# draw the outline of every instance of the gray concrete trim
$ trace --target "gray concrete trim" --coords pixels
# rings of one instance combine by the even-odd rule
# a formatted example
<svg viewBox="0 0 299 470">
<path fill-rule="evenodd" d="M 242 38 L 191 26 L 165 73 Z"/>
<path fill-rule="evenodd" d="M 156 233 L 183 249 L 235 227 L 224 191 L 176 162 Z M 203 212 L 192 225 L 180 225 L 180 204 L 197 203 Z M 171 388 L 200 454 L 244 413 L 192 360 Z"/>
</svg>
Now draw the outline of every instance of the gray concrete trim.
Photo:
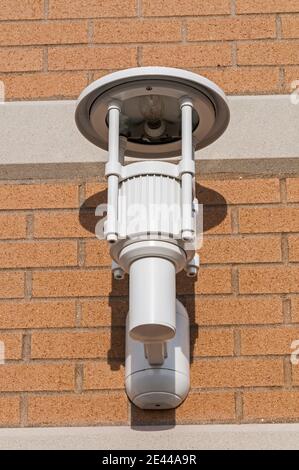
<svg viewBox="0 0 299 470">
<path fill-rule="evenodd" d="M 266 450 L 278 449 L 299 450 L 299 424 L 248 424 L 244 425 L 196 425 L 176 426 L 172 428 L 160 427 L 141 427 L 131 428 L 122 426 L 50 428 L 32 428 L 0 429 L 0 449 L 12 450 L 27 449 L 42 450 L 51 449 L 68 449 L 73 450 L 86 449 L 97 450 L 130 449 L 134 450 L 139 449 L 179 449 L 183 450 L 244 449 L 253 450 L 257 449 Z"/>
<path fill-rule="evenodd" d="M 30 165 L 78 165 L 87 164 L 90 171 L 94 164 L 106 160 L 107 154 L 84 139 L 76 128 L 74 120 L 75 101 L 37 101 L 35 102 L 14 102 L 0 103 L 0 121 L 1 131 L 0 164 L 1 173 L 4 174 L 8 167 L 16 173 L 18 168 L 20 179 L 25 166 L 30 170 Z M 292 104 L 289 95 L 270 95 L 268 96 L 237 96 L 229 97 L 229 103 L 231 110 L 231 122 L 227 131 L 218 141 L 197 153 L 197 157 L 203 160 L 211 162 L 212 167 L 218 166 L 217 162 L 224 160 L 238 160 L 243 161 L 257 159 L 290 159 L 299 157 L 299 141 L 298 137 L 299 119 L 299 106 Z M 51 166 L 48 172 L 51 178 Z"/>
</svg>

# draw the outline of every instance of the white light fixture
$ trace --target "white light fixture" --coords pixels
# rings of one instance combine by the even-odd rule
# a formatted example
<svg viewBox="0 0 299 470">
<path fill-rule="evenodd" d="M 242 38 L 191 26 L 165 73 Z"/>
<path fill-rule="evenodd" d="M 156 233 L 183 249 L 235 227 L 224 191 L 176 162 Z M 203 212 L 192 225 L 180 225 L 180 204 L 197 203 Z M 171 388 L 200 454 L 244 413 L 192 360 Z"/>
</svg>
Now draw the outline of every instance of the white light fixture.
<svg viewBox="0 0 299 470">
<path fill-rule="evenodd" d="M 199 266 L 199 257 L 195 254 L 198 216 L 194 187 L 195 163 L 195 151 L 213 143 L 225 130 L 229 121 L 229 110 L 224 93 L 212 82 L 196 74 L 178 69 L 159 67 L 145 67 L 125 70 L 110 74 L 89 85 L 80 95 L 76 111 L 76 123 L 82 134 L 94 144 L 109 151 L 105 171 L 108 182 L 108 207 L 105 225 L 105 237 L 111 245 L 112 268 L 115 279 L 122 279 L 125 272 L 129 274 L 129 311 L 127 319 L 126 358 L 126 391 L 132 402 L 141 408 L 152 409 L 174 408 L 184 400 L 189 390 L 189 321 L 187 311 L 176 298 L 175 275 L 184 268 L 189 276 L 196 276 Z"/>
</svg>

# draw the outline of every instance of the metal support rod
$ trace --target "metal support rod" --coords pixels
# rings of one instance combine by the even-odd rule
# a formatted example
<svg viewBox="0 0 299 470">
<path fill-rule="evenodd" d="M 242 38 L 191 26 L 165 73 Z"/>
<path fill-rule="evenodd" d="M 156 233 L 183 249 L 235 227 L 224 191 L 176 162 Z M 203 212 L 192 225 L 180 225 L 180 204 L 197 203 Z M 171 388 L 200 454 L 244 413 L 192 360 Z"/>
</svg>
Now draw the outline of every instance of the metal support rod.
<svg viewBox="0 0 299 470">
<path fill-rule="evenodd" d="M 115 174 L 110 174 L 108 177 L 108 200 L 107 219 L 105 227 L 106 239 L 111 243 L 117 241 L 117 224 L 118 216 L 117 212 L 118 200 L 118 195 L 119 177 Z M 108 105 L 109 123 L 109 134 L 108 147 L 109 151 L 108 158 L 109 165 L 118 164 L 119 162 L 119 126 L 120 106 L 118 102 L 113 102 Z"/>
<path fill-rule="evenodd" d="M 191 241 L 194 237 L 194 229 L 192 208 L 193 198 L 193 174 L 189 172 L 183 172 L 182 177 L 182 239 L 186 241 Z M 192 161 L 194 153 L 193 151 L 192 132 L 192 111 L 193 107 L 192 102 L 189 98 L 184 98 L 181 103 L 182 123 L 182 162 L 188 163 Z"/>
</svg>

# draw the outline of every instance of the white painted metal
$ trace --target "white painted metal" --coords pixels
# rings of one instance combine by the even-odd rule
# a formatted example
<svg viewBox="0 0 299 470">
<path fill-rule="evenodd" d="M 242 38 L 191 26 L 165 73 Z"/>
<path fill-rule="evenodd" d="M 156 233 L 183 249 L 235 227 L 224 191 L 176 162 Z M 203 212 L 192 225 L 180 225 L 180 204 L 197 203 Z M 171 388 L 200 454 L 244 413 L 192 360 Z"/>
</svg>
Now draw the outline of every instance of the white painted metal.
<svg viewBox="0 0 299 470">
<path fill-rule="evenodd" d="M 129 334 L 130 328 L 130 313 L 127 318 L 126 349 L 126 365 L 125 369 L 126 381 L 126 390 L 130 399 L 136 406 L 146 409 L 167 409 L 179 406 L 186 397 L 188 393 L 190 384 L 189 361 L 190 350 L 189 341 L 189 319 L 185 307 L 178 301 L 176 301 L 176 321 L 177 327 L 175 336 L 166 343 L 167 351 L 167 356 L 164 360 L 163 366 L 159 365 L 150 365 L 144 355 L 143 344 L 132 339 Z"/>
</svg>

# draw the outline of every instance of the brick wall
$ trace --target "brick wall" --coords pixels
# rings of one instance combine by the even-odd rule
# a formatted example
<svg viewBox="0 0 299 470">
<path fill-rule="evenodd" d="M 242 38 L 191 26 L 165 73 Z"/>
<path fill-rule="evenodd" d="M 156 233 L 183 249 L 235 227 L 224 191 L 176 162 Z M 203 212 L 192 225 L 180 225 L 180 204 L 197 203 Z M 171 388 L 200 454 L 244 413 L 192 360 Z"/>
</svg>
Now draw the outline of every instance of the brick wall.
<svg viewBox="0 0 299 470">
<path fill-rule="evenodd" d="M 61 98 L 75 98 L 88 83 L 112 70 L 144 65 L 161 65 L 179 67 L 194 70 L 217 82 L 228 94 L 261 94 L 286 93 L 290 91 L 292 81 L 298 79 L 299 69 L 299 0 L 95 0 L 0 0 L 0 79 L 5 83 L 7 100 Z"/>
<path fill-rule="evenodd" d="M 4 342 L 6 350 L 6 363 L 0 366 L 0 426 L 11 426 L 124 424 L 229 422 L 290 421 L 299 419 L 299 366 L 291 366 L 291 342 L 299 338 L 299 178 L 267 178 L 227 179 L 203 179 L 198 186 L 198 196 L 204 207 L 204 244 L 200 251 L 202 263 L 198 280 L 194 283 L 183 274 L 178 276 L 178 294 L 188 308 L 192 324 L 191 337 L 192 362 L 191 366 L 192 390 L 184 404 L 175 411 L 143 412 L 129 405 L 123 389 L 124 321 L 127 310 L 127 281 L 112 281 L 106 243 L 94 240 L 94 206 L 106 199 L 104 183 L 73 181 L 0 184 L 0 341 Z"/>
</svg>

